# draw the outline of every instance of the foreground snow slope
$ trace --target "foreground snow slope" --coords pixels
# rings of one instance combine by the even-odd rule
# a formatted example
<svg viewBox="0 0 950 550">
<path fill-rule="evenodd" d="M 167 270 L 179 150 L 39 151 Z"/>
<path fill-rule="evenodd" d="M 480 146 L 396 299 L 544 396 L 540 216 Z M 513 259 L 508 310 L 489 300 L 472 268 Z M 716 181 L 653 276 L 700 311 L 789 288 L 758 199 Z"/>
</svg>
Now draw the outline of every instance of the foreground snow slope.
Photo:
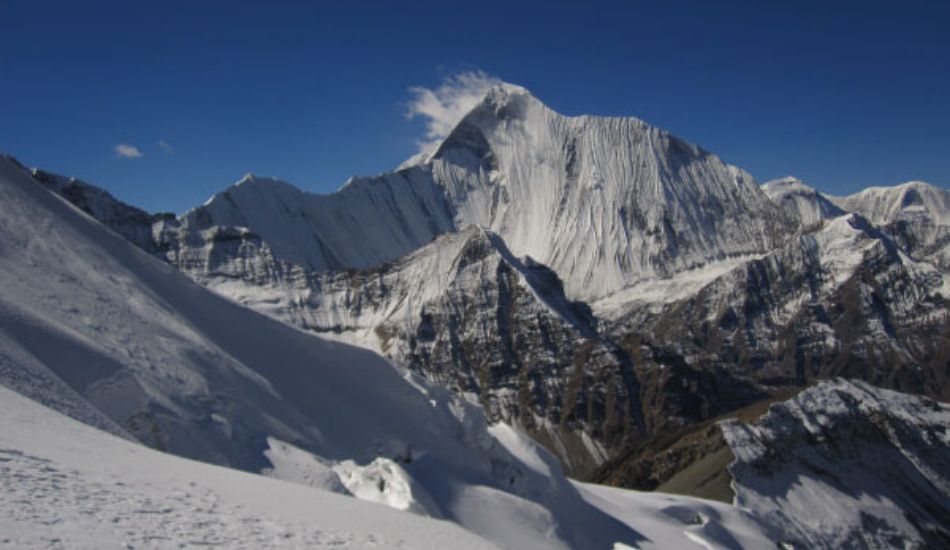
<svg viewBox="0 0 950 550">
<path fill-rule="evenodd" d="M 737 505 L 752 512 L 775 529 L 778 539 L 802 548 L 945 548 L 950 546 L 950 405 L 924 398 L 877 388 L 860 381 L 826 381 L 783 403 L 772 405 L 769 412 L 753 425 L 729 420 L 721 426 L 737 461 L 730 467 Z"/>
<path fill-rule="evenodd" d="M 112 547 L 174 548 L 208 546 L 255 549 L 278 548 L 436 548 L 471 549 L 496 547 L 451 523 L 405 513 L 330 492 L 174 457 L 121 439 L 71 419 L 0 386 L 0 548 L 53 548 L 94 549 Z M 764 548 L 772 545 L 763 529 L 746 513 L 724 504 L 671 495 L 643 493 L 586 484 L 575 484 L 585 500 L 626 522 L 639 536 L 628 541 L 630 547 L 646 549 L 687 548 Z M 493 429 L 509 448 L 533 467 L 544 471 L 554 466 L 533 443 L 503 425 Z"/>
<path fill-rule="evenodd" d="M 35 373 L 51 373 L 125 429 L 154 446 L 192 457 L 254 470 L 266 465 L 261 454 L 267 434 L 302 444 L 328 458 L 365 460 L 402 450 L 411 442 L 418 448 L 447 449 L 442 441 L 448 416 L 434 414 L 429 403 L 377 355 L 354 347 L 325 342 L 222 299 L 184 278 L 178 272 L 137 249 L 36 184 L 9 161 L 0 161 L 0 231 L 5 236 L 0 248 L 0 279 L 5 290 L 0 298 L 0 321 L 5 339 L 18 346 L 25 357 L 4 363 L 8 379 L 29 379 Z M 337 415 L 346 411 L 343 423 Z"/>
<path fill-rule="evenodd" d="M 336 494 L 163 454 L 105 433 L 61 415 L 0 386 L 0 548 L 173 548 L 207 546 L 255 549 L 278 548 L 494 548 L 491 544 L 449 522 L 426 518 Z"/>
</svg>

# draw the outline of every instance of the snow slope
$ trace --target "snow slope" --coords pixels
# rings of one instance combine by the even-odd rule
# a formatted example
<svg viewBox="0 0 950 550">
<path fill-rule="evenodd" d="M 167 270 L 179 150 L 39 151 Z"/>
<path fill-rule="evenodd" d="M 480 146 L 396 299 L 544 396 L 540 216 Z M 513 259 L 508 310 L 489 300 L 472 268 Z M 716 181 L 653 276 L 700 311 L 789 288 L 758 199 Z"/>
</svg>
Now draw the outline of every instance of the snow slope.
<svg viewBox="0 0 950 550">
<path fill-rule="evenodd" d="M 256 549 L 279 548 L 493 548 L 497 547 L 451 523 L 402 512 L 335 493 L 196 462 L 155 451 L 84 425 L 0 386 L 0 548 L 61 548 L 94 549 L 109 547 L 166 548 L 209 546 Z M 759 548 L 771 546 L 764 530 L 744 512 L 722 504 L 671 495 L 641 493 L 586 484 L 574 484 L 586 502 L 623 520 L 639 536 L 626 540 L 628 547 L 647 549 L 690 548 Z M 507 448 L 540 473 L 552 474 L 557 465 L 531 442 L 502 424 L 495 428 Z"/>
<path fill-rule="evenodd" d="M 159 214 L 153 215 L 118 200 L 105 190 L 73 177 L 62 176 L 34 168 L 31 172 L 34 178 L 49 189 L 59 194 L 81 209 L 133 243 L 149 252 L 159 252 L 160 248 L 157 243 L 153 231 L 154 226 L 164 220 L 175 219 L 173 214 Z"/>
<path fill-rule="evenodd" d="M 491 544 L 451 523 L 399 512 L 391 508 L 320 490 L 175 457 L 114 437 L 55 412 L 0 386 L 0 548 L 68 548 L 72 549 L 218 547 L 257 549 L 280 548 L 496 548 Z"/>
<path fill-rule="evenodd" d="M 719 502 L 655 492 L 643 492 L 572 481 L 584 500 L 593 506 L 618 519 L 638 533 L 638 541 L 617 542 L 614 549 L 635 548 L 645 550 L 689 549 L 726 550 L 773 548 L 775 544 L 774 534 L 748 511 Z M 491 429 L 493 435 L 514 455 L 519 457 L 525 465 L 542 475 L 556 474 L 557 464 L 550 455 L 534 442 L 505 424 L 498 424 Z"/>
<path fill-rule="evenodd" d="M 950 539 L 950 405 L 927 399 L 873 387 L 863 382 L 839 380 L 821 383 L 784 403 L 772 405 L 769 412 L 753 425 L 728 420 L 721 426 L 737 461 L 730 467 L 737 506 L 751 511 L 775 529 L 783 541 L 805 548 L 945 548 Z"/>
<path fill-rule="evenodd" d="M 759 549 L 772 548 L 776 546 L 770 532 L 748 511 L 719 502 L 661 493 L 646 493 L 586 483 L 575 483 L 585 499 L 593 505 L 619 518 L 642 534 L 645 540 L 635 547 L 643 549 L 703 549 L 708 550 L 731 549 Z M 616 545 L 617 550 L 623 549 L 623 545 Z"/>
</svg>

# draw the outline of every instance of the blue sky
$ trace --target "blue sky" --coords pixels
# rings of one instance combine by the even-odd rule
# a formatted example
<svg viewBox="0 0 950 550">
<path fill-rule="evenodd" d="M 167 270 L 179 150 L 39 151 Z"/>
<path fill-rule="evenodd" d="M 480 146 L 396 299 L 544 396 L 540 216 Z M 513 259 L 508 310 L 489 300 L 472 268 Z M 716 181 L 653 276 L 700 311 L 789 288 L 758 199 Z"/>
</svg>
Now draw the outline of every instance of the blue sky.
<svg viewBox="0 0 950 550">
<path fill-rule="evenodd" d="M 31 165 L 80 177 L 107 188 L 119 198 L 153 211 L 184 211 L 249 172 L 278 176 L 306 189 L 329 193 L 353 174 L 371 174 L 390 169 L 415 152 L 427 129 L 425 117 L 407 118 L 413 87 L 437 88 L 445 79 L 466 71 L 480 71 L 526 87 L 555 110 L 567 114 L 632 115 L 669 130 L 752 172 L 761 181 L 793 173 L 825 191 L 842 194 L 917 178 L 947 187 L 950 175 L 950 2 L 770 2 L 766 1 L 570 2 L 461 1 L 455 2 L 274 1 L 87 1 L 0 0 L 0 149 Z M 135 147 L 141 157 L 124 159 L 114 149 L 121 143 Z"/>
</svg>

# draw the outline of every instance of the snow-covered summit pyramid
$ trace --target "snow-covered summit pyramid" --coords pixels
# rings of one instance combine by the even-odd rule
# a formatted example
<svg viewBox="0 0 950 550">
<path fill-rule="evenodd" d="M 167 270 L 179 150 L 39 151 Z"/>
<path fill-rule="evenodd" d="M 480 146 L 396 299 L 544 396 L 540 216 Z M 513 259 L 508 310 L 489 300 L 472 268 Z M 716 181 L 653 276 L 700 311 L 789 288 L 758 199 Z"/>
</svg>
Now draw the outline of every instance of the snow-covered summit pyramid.
<svg viewBox="0 0 950 550">
<path fill-rule="evenodd" d="M 643 279 L 661 278 L 726 257 L 765 251 L 781 240 L 789 225 L 748 174 L 692 144 L 634 118 L 567 117 L 554 112 L 522 88 L 496 87 L 463 119 L 439 147 L 430 162 L 433 175 L 446 192 L 457 220 L 489 227 L 501 236 L 516 255 L 528 255 L 559 273 L 570 296 L 587 299 L 598 298 Z"/>
</svg>

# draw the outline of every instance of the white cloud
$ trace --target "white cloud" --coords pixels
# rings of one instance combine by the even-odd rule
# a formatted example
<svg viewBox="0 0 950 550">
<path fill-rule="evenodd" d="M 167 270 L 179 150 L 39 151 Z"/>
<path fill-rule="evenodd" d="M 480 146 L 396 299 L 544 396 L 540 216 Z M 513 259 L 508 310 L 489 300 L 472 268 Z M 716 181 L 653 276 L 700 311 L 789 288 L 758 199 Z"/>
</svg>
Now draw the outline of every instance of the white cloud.
<svg viewBox="0 0 950 550">
<path fill-rule="evenodd" d="M 140 158 L 144 155 L 137 147 L 127 144 L 117 144 L 113 149 L 117 158 L 131 159 Z"/>
<path fill-rule="evenodd" d="M 163 139 L 159 139 L 157 143 L 158 148 L 165 154 L 171 153 L 173 149 L 169 143 Z"/>
<path fill-rule="evenodd" d="M 427 119 L 425 139 L 419 142 L 420 152 L 432 152 L 441 140 L 445 138 L 462 118 L 466 114 L 480 102 L 485 94 L 491 87 L 502 84 L 502 81 L 481 71 L 468 71 L 446 78 L 442 84 L 434 90 L 422 87 L 412 87 L 409 91 L 412 96 L 407 114 L 410 119 L 419 116 Z"/>
</svg>

